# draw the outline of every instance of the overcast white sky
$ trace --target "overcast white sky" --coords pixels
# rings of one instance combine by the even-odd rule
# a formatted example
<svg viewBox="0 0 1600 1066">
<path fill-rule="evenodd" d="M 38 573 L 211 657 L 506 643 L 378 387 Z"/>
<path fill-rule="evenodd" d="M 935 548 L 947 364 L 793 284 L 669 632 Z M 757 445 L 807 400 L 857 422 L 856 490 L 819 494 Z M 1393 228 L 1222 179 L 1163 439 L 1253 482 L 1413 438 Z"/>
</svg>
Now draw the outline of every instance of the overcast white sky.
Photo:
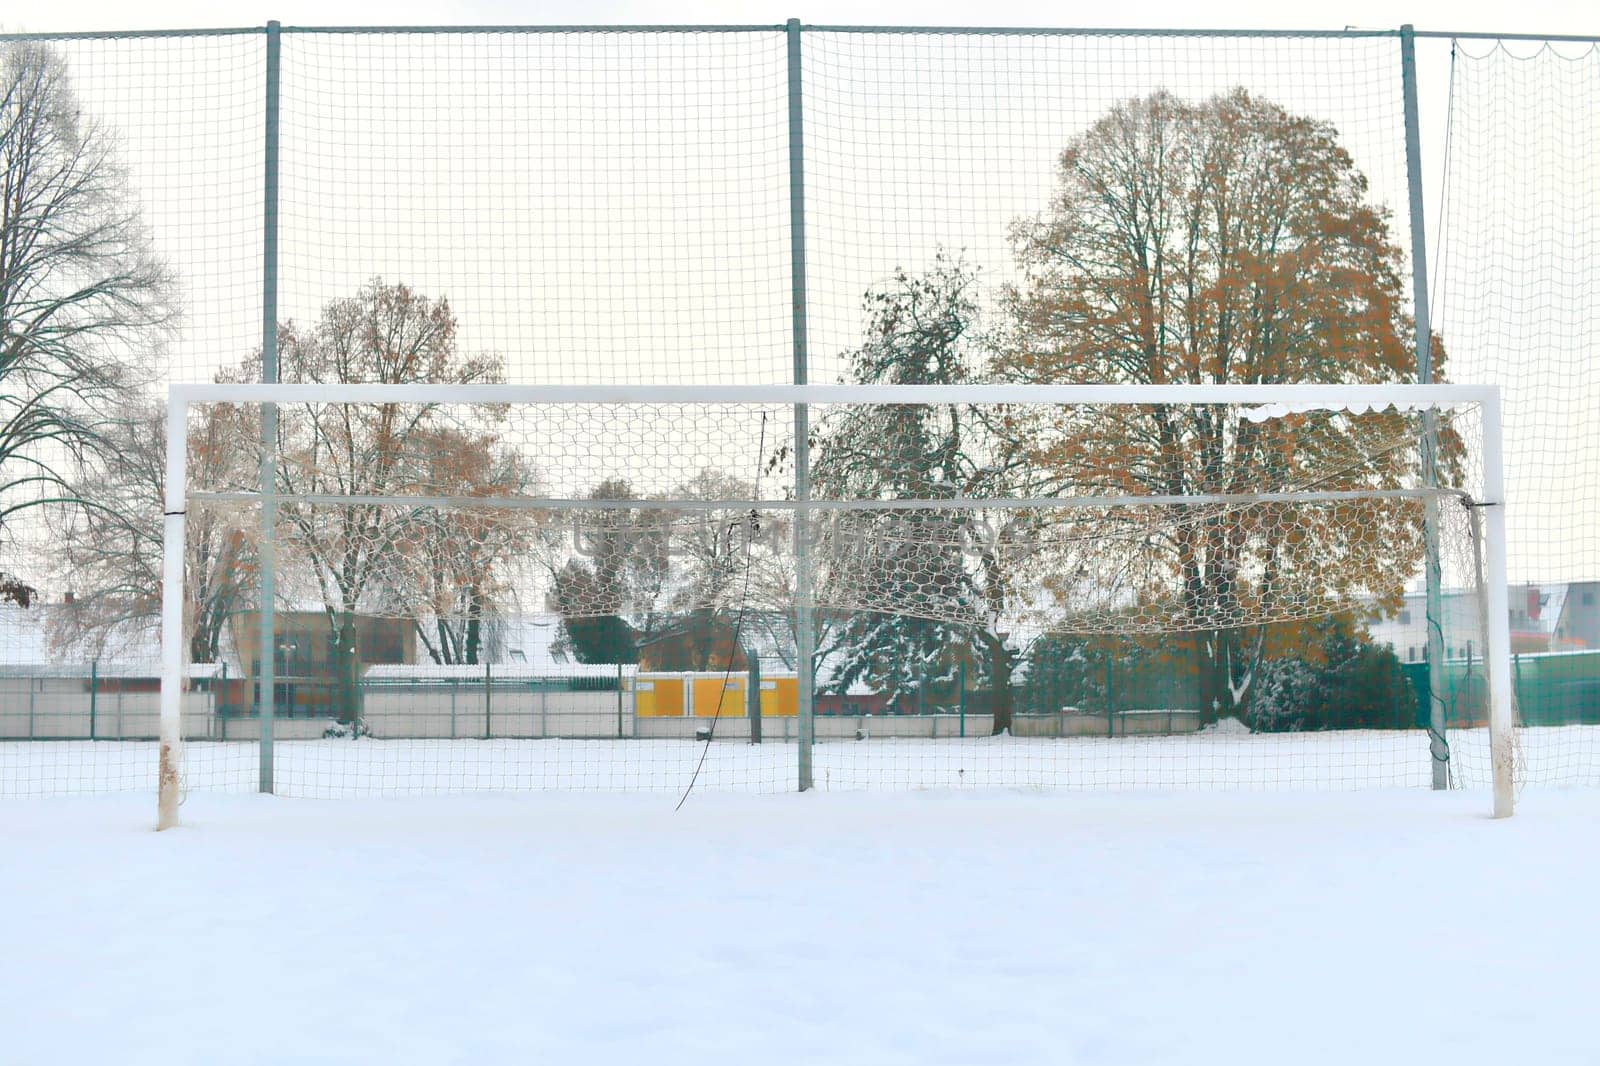
<svg viewBox="0 0 1600 1066">
<path fill-rule="evenodd" d="M 447 290 L 464 318 L 497 329 L 485 346 L 507 351 L 500 336 L 544 342 L 544 351 L 566 354 L 560 375 L 636 374 L 644 345 L 625 329 L 641 314 L 614 314 L 595 294 L 606 290 L 644 316 L 650 330 L 678 331 L 710 351 L 702 353 L 713 370 L 732 352 L 751 363 L 755 376 L 775 370 L 781 377 L 789 344 L 784 282 L 788 249 L 779 241 L 785 221 L 781 129 L 781 50 L 731 53 L 739 65 L 719 69 L 713 45 L 697 45 L 682 54 L 685 69 L 662 67 L 678 87 L 653 120 L 647 103 L 654 91 L 633 44 L 609 45 L 586 60 L 558 49 L 539 53 L 552 63 L 534 70 L 523 53 L 485 46 L 471 64 L 389 64 L 385 78 L 362 90 L 363 63 L 381 65 L 393 42 L 338 45 L 333 53 L 304 38 L 293 75 L 285 75 L 285 106 L 299 118 L 303 142 L 286 143 L 282 314 L 312 315 L 330 292 L 344 292 L 375 271 Z M 780 6 L 739 0 L 556 0 L 541 5 L 500 0 L 272 0 L 258 4 L 155 0 L 138 6 L 104 0 L 10 0 L 0 29 L 33 32 L 258 26 L 270 18 L 291 25 L 779 24 L 792 15 L 812 24 L 1391 29 L 1405 21 L 1427 31 L 1600 34 L 1600 3 L 1595 0 L 1348 1 L 1340 6 L 1226 0 L 1208 5 L 1162 0 L 1137 5 L 1065 5 L 998 0 L 986 3 L 808 0 Z M 925 217 L 947 217 L 955 231 L 1002 237 L 1004 222 L 1034 208 L 1043 190 L 1022 187 L 1049 170 L 1013 164 L 1023 157 L 1013 130 L 984 109 L 960 111 L 961 98 L 926 95 L 945 103 L 887 121 L 874 106 L 909 87 L 872 81 L 849 66 L 853 44 L 807 53 L 817 69 L 845 79 L 807 103 L 814 361 L 847 344 L 858 327 L 857 293 L 894 265 L 917 262 L 942 235 Z M 253 44 L 216 44 L 195 50 L 197 96 L 168 101 L 157 84 L 145 94 L 119 93 L 140 68 L 123 66 L 135 52 L 106 54 L 77 72 L 84 91 L 136 145 L 157 142 L 173 149 L 133 162 L 151 221 L 178 249 L 207 264 L 191 282 L 193 303 L 216 309 L 216 321 L 192 322 L 192 338 L 226 338 L 183 357 L 209 377 L 209 367 L 231 364 L 250 346 L 259 222 L 254 87 L 235 94 L 229 49 Z M 1487 336 L 1484 359 L 1456 361 L 1457 377 L 1490 374 L 1521 356 L 1548 361 L 1555 378 L 1526 385 L 1540 416 L 1522 412 L 1513 395 L 1511 458 L 1520 469 L 1525 515 L 1537 520 L 1514 536 L 1530 576 L 1594 577 L 1594 547 L 1600 543 L 1600 469 L 1593 479 L 1584 470 L 1600 462 L 1571 366 L 1585 360 L 1590 338 L 1588 290 L 1553 297 L 1548 273 L 1529 271 L 1531 294 L 1464 290 L 1453 304 L 1510 300 L 1545 318 L 1576 316 L 1553 329 L 1542 319 L 1508 336 Z M 1359 79 L 1376 69 L 1376 78 L 1393 78 L 1387 44 L 1376 60 L 1354 47 L 1309 78 L 1304 52 L 1275 48 L 1277 60 L 1198 49 L 1161 54 L 1133 41 L 1106 47 L 1104 62 L 1080 65 L 1092 88 L 1028 82 L 1029 55 L 1010 55 L 1012 90 L 1051 122 L 1073 121 L 1060 107 L 1093 92 L 1123 93 L 1118 83 L 1146 67 L 1163 71 L 1161 83 L 1182 92 L 1172 78 L 1231 79 L 1229 62 L 1287 81 L 1312 99 L 1273 94 L 1306 113 L 1322 115 L 1319 93 L 1347 111 L 1336 118 L 1378 197 L 1403 210 L 1403 163 L 1395 157 L 1391 87 L 1366 98 Z M 1447 98 L 1448 41 L 1419 43 L 1424 160 L 1430 246 L 1440 232 L 1438 214 Z M 378 102 L 392 97 L 396 108 L 409 99 L 427 121 L 461 128 L 461 144 L 479 152 L 423 160 L 404 154 L 408 136 Z M 542 127 L 520 98 L 502 98 L 500 85 L 594 93 L 594 111 L 576 127 Z M 903 133 L 914 148 L 924 141 L 950 150 L 899 159 L 886 150 L 873 160 L 885 197 L 880 211 L 850 181 L 854 141 L 898 145 Z M 388 232 L 372 227 L 362 213 L 373 204 L 401 209 L 430 188 L 477 187 L 486 199 L 396 215 L 402 220 L 431 219 Z M 1541 160 L 1510 160 L 1503 179 L 1484 188 L 1516 190 L 1558 172 L 1587 196 L 1593 169 L 1581 152 L 1539 170 Z M 555 131 L 533 156 L 487 154 L 475 139 L 510 120 Z M 1581 232 L 1529 262 L 1568 263 L 1578 282 L 1594 238 L 1593 211 L 1580 215 Z M 966 199 L 942 205 L 911 223 L 895 212 L 918 195 L 921 183 L 947 179 Z M 713 133 L 742 146 L 738 165 L 706 173 L 695 135 Z M 609 165 L 572 174 L 551 167 L 594 126 L 590 156 Z M 951 78 L 948 56 L 920 53 L 899 70 Z M 1548 429 L 1559 442 L 1584 441 L 1584 450 L 1545 467 L 1550 450 L 1532 431 Z M 1562 91 L 1569 111 L 1587 109 L 1581 91 L 1530 83 L 1523 90 L 1541 98 Z M 605 106 L 661 125 L 659 131 L 606 125 Z M 599 211 L 636 236 L 621 245 L 580 211 Z M 702 188 L 709 202 L 726 205 L 706 218 L 673 190 Z M 214 220 L 188 199 L 197 180 L 217 198 Z M 545 277 L 507 287 L 516 270 L 536 275 L 523 254 L 536 248 Z M 191 116 L 174 126 L 143 126 L 153 107 Z M 528 216 L 502 216 L 476 208 L 497 203 L 530 204 Z M 968 123 L 971 140 L 940 141 L 941 123 Z M 1537 201 L 1514 232 L 1545 233 Z M 607 372 L 584 345 L 627 354 Z M 549 307 L 566 316 L 542 325 L 522 318 Z M 351 151 L 356 143 L 395 143 L 397 152 Z M 641 177 L 627 167 L 654 159 L 662 174 Z M 183 164 L 185 150 L 215 164 L 211 172 Z M 765 311 L 738 306 L 741 293 L 772 303 Z M 721 100 L 708 128 L 700 98 Z M 1377 154 L 1365 146 L 1375 132 L 1391 131 Z M 773 367 L 756 367 L 748 351 L 767 351 Z M 555 60 L 590 63 L 586 79 Z M 689 354 L 662 349 L 677 372 Z M 1532 549 L 1537 540 L 1559 540 L 1567 550 Z M 975 218 L 982 199 L 998 220 Z M 988 254 L 987 270 L 1003 268 L 1003 255 Z M 684 284 L 732 271 L 717 284 Z M 1585 431 L 1576 438 L 1568 415 L 1582 419 Z M 470 221 L 490 222 L 488 230 L 471 231 Z"/>
<path fill-rule="evenodd" d="M 1252 0 L 1226 0 L 1200 5 L 1184 0 L 1149 0 L 1133 5 L 1052 4 L 1022 0 L 991 0 L 981 5 L 950 0 L 887 0 L 866 4 L 853 0 L 811 0 L 782 4 L 714 0 L 569 0 L 535 3 L 482 0 L 272 0 L 268 2 L 219 4 L 193 0 L 155 0 L 137 5 L 107 0 L 12 0 L 4 20 L 7 29 L 35 31 L 209 27 L 260 24 L 271 18 L 296 25 L 390 24 L 708 23 L 772 23 L 795 17 L 818 23 L 973 24 L 1217 28 L 1386 28 L 1408 21 L 1427 29 L 1570 33 L 1600 33 L 1600 6 L 1589 0 L 1530 0 L 1512 5 L 1500 0 L 1415 0 L 1405 5 L 1376 0 L 1348 0 L 1339 4 L 1290 4 Z"/>
</svg>

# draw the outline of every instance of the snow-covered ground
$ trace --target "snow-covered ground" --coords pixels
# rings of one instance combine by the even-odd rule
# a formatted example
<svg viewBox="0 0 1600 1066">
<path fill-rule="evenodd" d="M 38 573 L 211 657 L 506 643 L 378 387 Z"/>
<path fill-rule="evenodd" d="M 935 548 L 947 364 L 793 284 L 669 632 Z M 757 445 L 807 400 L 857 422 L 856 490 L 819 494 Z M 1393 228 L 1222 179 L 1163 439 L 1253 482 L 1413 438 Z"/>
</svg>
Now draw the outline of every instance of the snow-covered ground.
<svg viewBox="0 0 1600 1066">
<path fill-rule="evenodd" d="M 1181 1063 L 1185 1064 L 1594 1063 L 1600 1056 L 1599 790 L 1529 789 L 1514 820 L 1489 821 L 1483 793 L 1391 789 L 1350 793 L 1097 793 L 978 791 L 694 796 L 674 814 L 675 795 L 535 794 L 317 800 L 190 793 L 181 829 L 156 835 L 148 793 L 0 802 L 0 1060 L 9 1063 L 185 1063 L 964 1064 Z"/>
<path fill-rule="evenodd" d="M 1048 738 L 986 737 L 928 740 L 874 738 L 818 743 L 814 750 L 814 784 L 823 791 L 1018 788 L 1077 790 L 1340 790 L 1429 786 L 1433 775 L 1427 735 L 1421 731 L 1371 730 L 1262 734 L 1217 729 L 1191 735 Z M 311 798 L 541 790 L 681 792 L 705 756 L 696 788 L 710 792 L 786 792 L 795 790 L 798 774 L 796 745 L 772 742 L 757 746 L 731 740 L 707 745 L 688 739 L 626 740 L 361 740 L 278 741 L 275 747 L 276 793 Z M 153 742 L 0 741 L 0 798 L 156 789 L 157 748 Z M 1600 725 L 1520 729 L 1525 781 L 1533 785 L 1600 785 Z M 184 780 L 189 792 L 252 792 L 258 787 L 258 755 L 255 743 L 194 741 L 186 745 Z M 1458 785 L 1488 783 L 1487 731 L 1473 729 L 1450 732 L 1452 772 Z"/>
</svg>

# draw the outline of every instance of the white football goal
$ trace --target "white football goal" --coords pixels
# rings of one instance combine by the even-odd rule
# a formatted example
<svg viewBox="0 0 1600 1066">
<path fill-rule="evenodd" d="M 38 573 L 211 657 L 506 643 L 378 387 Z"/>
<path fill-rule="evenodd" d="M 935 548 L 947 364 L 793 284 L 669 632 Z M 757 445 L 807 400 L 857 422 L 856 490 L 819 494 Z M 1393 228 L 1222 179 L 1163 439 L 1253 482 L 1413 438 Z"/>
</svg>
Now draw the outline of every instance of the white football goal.
<svg viewBox="0 0 1600 1066">
<path fill-rule="evenodd" d="M 185 790 L 241 787 L 312 796 L 549 788 L 762 790 L 918 788 L 1311 788 L 1492 786 L 1494 814 L 1512 813 L 1516 764 L 1498 390 L 1474 385 L 1032 385 L 563 386 L 221 383 L 172 385 L 168 407 L 158 824 L 173 826 Z"/>
</svg>

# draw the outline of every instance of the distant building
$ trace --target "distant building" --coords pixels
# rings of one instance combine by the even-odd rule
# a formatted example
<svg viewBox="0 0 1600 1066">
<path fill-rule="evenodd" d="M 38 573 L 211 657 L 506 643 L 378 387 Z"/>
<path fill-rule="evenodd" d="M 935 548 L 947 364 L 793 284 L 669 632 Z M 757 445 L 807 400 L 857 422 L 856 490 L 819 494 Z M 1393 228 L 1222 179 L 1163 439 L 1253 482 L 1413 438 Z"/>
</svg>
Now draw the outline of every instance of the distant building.
<svg viewBox="0 0 1600 1066">
<path fill-rule="evenodd" d="M 275 671 L 281 675 L 326 676 L 335 670 L 331 629 L 327 614 L 320 610 L 280 610 L 273 611 Z M 416 661 L 416 647 L 410 619 L 357 614 L 353 618 L 358 647 L 357 660 L 363 664 L 392 663 L 412 663 Z M 239 662 L 248 665 L 253 676 L 259 668 L 261 631 L 260 614 L 255 611 L 242 611 L 230 617 L 230 634 Z"/>
<path fill-rule="evenodd" d="M 1553 650 L 1600 648 L 1600 581 L 1572 582 L 1565 586 L 1566 593 L 1555 615 L 1554 627 L 1555 641 Z"/>
<path fill-rule="evenodd" d="M 1513 653 L 1532 653 L 1600 648 L 1600 582 L 1574 582 L 1568 583 L 1511 585 L 1508 589 L 1508 615 Z M 1399 609 L 1369 625 L 1373 642 L 1389 645 L 1403 663 L 1425 661 L 1428 635 L 1425 593 L 1407 592 Z M 1447 660 L 1482 657 L 1481 607 L 1477 594 L 1459 590 L 1445 590 L 1442 595 L 1442 637 Z"/>
</svg>

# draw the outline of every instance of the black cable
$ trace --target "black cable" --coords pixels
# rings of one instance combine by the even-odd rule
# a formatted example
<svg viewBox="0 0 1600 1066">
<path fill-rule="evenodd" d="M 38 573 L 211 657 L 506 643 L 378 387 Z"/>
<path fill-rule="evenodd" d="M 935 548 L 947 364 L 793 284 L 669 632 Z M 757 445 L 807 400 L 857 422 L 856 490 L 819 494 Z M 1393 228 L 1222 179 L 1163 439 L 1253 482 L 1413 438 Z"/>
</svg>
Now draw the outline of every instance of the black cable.
<svg viewBox="0 0 1600 1066">
<path fill-rule="evenodd" d="M 735 653 L 739 648 L 748 600 L 753 563 L 753 543 L 759 528 L 758 509 L 752 508 L 747 518 L 749 529 L 745 541 L 745 552 L 743 584 L 730 647 L 727 656 L 727 663 L 718 694 L 716 709 L 711 721 L 699 760 L 688 784 L 674 809 L 675 813 L 681 809 L 698 781 L 711 746 L 720 717 L 723 699 L 731 679 Z M 759 486 L 767 418 L 767 413 L 763 411 L 758 446 L 755 478 L 752 488 L 752 499 L 760 500 Z M 730 523 L 728 529 L 736 528 L 737 523 Z"/>
</svg>

